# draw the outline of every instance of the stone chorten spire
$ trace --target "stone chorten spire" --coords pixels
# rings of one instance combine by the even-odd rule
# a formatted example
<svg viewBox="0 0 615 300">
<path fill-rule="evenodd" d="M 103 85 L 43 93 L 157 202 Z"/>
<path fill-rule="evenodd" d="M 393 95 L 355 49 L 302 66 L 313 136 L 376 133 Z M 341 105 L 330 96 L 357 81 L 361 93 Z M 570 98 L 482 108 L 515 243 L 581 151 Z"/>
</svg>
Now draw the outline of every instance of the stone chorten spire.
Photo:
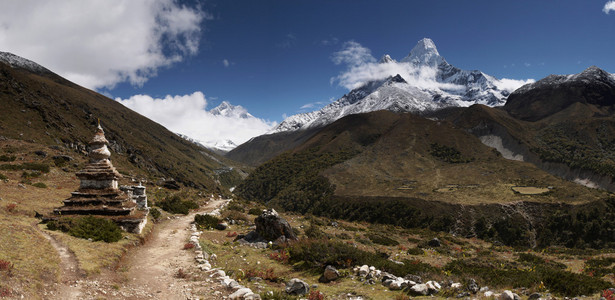
<svg viewBox="0 0 615 300">
<path fill-rule="evenodd" d="M 71 197 L 63 201 L 65 206 L 53 210 L 56 215 L 92 215 L 113 220 L 125 230 L 129 232 L 140 233 L 147 220 L 148 209 L 146 202 L 139 209 L 136 202 L 128 195 L 118 188 L 118 180 L 122 177 L 111 163 L 110 159 L 111 153 L 107 147 L 109 143 L 99 122 L 96 133 L 90 141 L 89 162 L 84 169 L 76 173 L 80 181 L 80 186 L 78 190 L 71 193 Z M 145 195 L 145 187 L 142 187 L 142 194 Z"/>
<path fill-rule="evenodd" d="M 82 170 L 76 173 L 81 182 L 80 189 L 118 189 L 118 180 L 122 177 L 113 166 L 110 160 L 111 153 L 107 147 L 109 143 L 99 122 L 96 133 L 90 141 L 89 143 L 90 149 L 89 153 L 90 161 L 88 165 Z"/>
</svg>

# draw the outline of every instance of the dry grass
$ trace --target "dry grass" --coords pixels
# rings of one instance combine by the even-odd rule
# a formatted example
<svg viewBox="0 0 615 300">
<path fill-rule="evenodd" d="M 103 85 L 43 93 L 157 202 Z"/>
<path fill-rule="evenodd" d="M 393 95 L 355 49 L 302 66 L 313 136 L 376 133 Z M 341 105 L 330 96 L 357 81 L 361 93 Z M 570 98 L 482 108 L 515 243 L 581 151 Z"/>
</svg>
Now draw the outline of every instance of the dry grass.
<svg viewBox="0 0 615 300">
<path fill-rule="evenodd" d="M 293 228 L 297 228 L 303 231 L 314 223 L 332 239 L 350 243 L 363 250 L 385 253 L 392 259 L 398 261 L 407 260 L 417 260 L 437 268 L 442 271 L 425 280 L 452 280 L 459 283 L 468 278 L 459 278 L 444 271 L 443 266 L 456 259 L 494 260 L 503 263 L 513 263 L 517 261 L 520 253 L 512 248 L 497 246 L 482 240 L 455 237 L 449 234 L 420 229 L 406 229 L 388 225 L 379 225 L 351 222 L 293 214 L 281 213 Z M 249 226 L 231 225 L 226 231 L 209 230 L 204 232 L 200 242 L 219 257 L 216 264 L 236 279 L 241 278 L 245 271 L 252 269 L 265 270 L 271 268 L 284 283 L 294 277 L 304 279 L 309 285 L 318 284 L 317 290 L 322 292 L 330 299 L 337 299 L 349 294 L 360 295 L 367 299 L 392 299 L 402 294 L 400 291 L 390 291 L 379 284 L 367 285 L 355 279 L 345 277 L 331 283 L 323 284 L 318 282 L 320 273 L 297 271 L 291 266 L 268 257 L 274 251 L 270 249 L 257 249 L 232 243 L 233 238 L 226 237 L 228 232 L 247 233 Z M 534 255 L 540 256 L 551 261 L 563 263 L 568 266 L 568 270 L 575 273 L 581 273 L 588 255 L 552 254 L 530 251 Z M 265 281 L 259 282 L 244 282 L 240 283 L 246 285 L 256 292 L 271 290 L 283 291 L 283 284 Z M 388 246 L 361 242 L 367 240 L 366 233 L 373 233 L 385 235 L 399 242 L 398 246 Z M 442 246 L 437 248 L 426 247 L 426 242 L 437 236 L 442 241 Z M 424 254 L 408 254 L 408 248 L 424 247 Z M 503 286 L 494 288 L 501 290 L 514 288 Z M 349 269 L 339 270 L 343 272 L 352 273 Z M 337 226 L 331 226 L 332 221 L 338 222 Z M 300 234 L 300 238 L 305 238 L 304 234 Z M 252 221 L 255 216 L 250 216 Z M 343 235 L 343 239 L 337 238 Z"/>
<path fill-rule="evenodd" d="M 550 191 L 550 189 L 546 188 L 533 187 L 527 186 L 515 186 L 511 188 L 513 189 L 512 190 L 523 195 L 538 195 L 546 193 Z"/>
</svg>

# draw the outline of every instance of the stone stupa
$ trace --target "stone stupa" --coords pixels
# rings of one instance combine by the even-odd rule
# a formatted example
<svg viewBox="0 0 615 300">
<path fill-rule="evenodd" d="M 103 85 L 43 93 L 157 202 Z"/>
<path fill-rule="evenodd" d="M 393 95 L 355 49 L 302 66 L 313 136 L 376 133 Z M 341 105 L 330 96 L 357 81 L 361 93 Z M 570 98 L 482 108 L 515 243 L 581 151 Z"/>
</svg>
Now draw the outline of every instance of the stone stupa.
<svg viewBox="0 0 615 300">
<path fill-rule="evenodd" d="M 78 190 L 72 193 L 71 197 L 63 201 L 64 206 L 54 209 L 54 214 L 58 216 L 77 215 L 90 215 L 109 219 L 115 221 L 125 232 L 140 233 L 146 224 L 149 211 L 146 200 L 138 204 L 136 199 L 118 188 L 118 180 L 122 177 L 113 166 L 110 160 L 111 153 L 107 147 L 109 143 L 105 137 L 104 132 L 99 122 L 96 133 L 89 143 L 90 150 L 89 155 L 90 160 L 84 169 L 76 173 L 80 181 L 80 186 Z M 145 195 L 145 188 L 140 186 L 143 190 L 141 194 Z"/>
</svg>

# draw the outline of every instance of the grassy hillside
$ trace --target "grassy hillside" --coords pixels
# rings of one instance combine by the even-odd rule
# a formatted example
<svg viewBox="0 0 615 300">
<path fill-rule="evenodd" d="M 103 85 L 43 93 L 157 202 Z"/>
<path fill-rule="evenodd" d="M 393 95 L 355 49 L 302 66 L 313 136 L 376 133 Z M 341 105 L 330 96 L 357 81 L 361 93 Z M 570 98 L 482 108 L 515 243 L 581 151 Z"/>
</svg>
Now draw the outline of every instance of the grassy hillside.
<svg viewBox="0 0 615 300">
<path fill-rule="evenodd" d="M 122 174 L 145 177 L 152 180 L 172 178 L 187 186 L 202 188 L 212 192 L 222 192 L 216 173 L 226 173 L 229 162 L 196 145 L 184 140 L 160 125 L 136 113 L 117 102 L 97 93 L 74 84 L 50 72 L 33 73 L 23 69 L 15 69 L 3 63 L 0 63 L 0 135 L 4 138 L 29 141 L 36 144 L 67 150 L 67 154 L 71 156 L 83 155 L 87 153 L 87 144 L 93 133 L 99 118 L 110 144 L 114 164 Z"/>
<path fill-rule="evenodd" d="M 237 189 L 236 193 L 244 198 L 287 210 L 339 218 L 455 232 L 460 234 L 498 240 L 507 244 L 529 246 L 559 244 L 602 247 L 610 239 L 611 231 L 601 233 L 595 244 L 590 241 L 577 241 L 579 236 L 543 241 L 539 229 L 556 221 L 548 220 L 549 214 L 561 209 L 561 205 L 573 205 L 601 202 L 608 197 L 608 193 L 572 183 L 551 175 L 531 164 L 502 158 L 497 151 L 482 144 L 476 137 L 446 121 L 435 121 L 412 115 L 383 111 L 346 117 L 326 127 L 300 146 L 258 167 Z M 610 228 L 604 217 L 595 220 Z M 582 222 L 572 227 L 589 225 Z M 578 234 L 584 234 L 584 230 L 577 230 Z"/>
</svg>

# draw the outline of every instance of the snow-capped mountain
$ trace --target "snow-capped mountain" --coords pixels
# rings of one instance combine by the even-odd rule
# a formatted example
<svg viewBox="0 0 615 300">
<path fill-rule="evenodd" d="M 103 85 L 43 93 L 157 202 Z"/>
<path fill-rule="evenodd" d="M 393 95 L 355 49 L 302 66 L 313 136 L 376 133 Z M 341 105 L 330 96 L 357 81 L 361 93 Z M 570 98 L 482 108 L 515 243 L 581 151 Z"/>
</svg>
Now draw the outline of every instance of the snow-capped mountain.
<svg viewBox="0 0 615 300">
<path fill-rule="evenodd" d="M 292 131 L 326 125 L 347 115 L 380 110 L 386 110 L 410 112 L 418 112 L 438 109 L 451 106 L 469 106 L 473 104 L 484 104 L 490 106 L 499 106 L 504 104 L 508 95 L 521 84 L 513 86 L 477 70 L 470 71 L 457 68 L 447 62 L 439 53 L 432 39 L 425 38 L 420 40 L 405 58 L 398 62 L 388 55 L 384 55 L 377 64 L 367 65 L 372 70 L 378 70 L 385 74 L 389 71 L 388 77 L 378 80 L 369 81 L 318 111 L 299 114 L 288 117 L 269 133 Z"/>
<path fill-rule="evenodd" d="M 20 68 L 28 70 L 34 72 L 50 72 L 50 71 L 38 64 L 32 61 L 8 52 L 0 52 L 0 61 L 6 63 L 14 68 Z"/>
<path fill-rule="evenodd" d="M 233 105 L 226 101 L 224 101 L 216 107 L 208 111 L 214 115 L 228 117 L 241 118 L 246 119 L 250 118 L 254 118 L 244 107 L 237 105 Z"/>
</svg>

